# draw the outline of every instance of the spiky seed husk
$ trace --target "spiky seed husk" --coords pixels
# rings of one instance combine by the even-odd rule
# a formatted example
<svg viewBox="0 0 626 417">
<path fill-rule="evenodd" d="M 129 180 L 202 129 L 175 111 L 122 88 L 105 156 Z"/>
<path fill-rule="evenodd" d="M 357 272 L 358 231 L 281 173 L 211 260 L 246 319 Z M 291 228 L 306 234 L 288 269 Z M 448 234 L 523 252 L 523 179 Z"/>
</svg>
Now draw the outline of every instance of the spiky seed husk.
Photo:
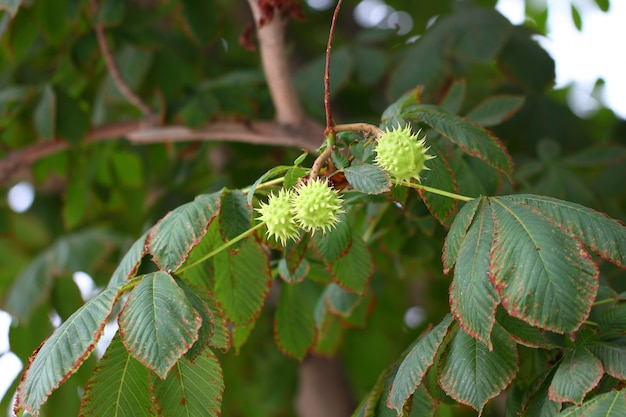
<svg viewBox="0 0 626 417">
<path fill-rule="evenodd" d="M 335 227 L 339 219 L 339 214 L 343 213 L 342 206 L 342 200 L 339 194 L 329 185 L 327 181 L 318 178 L 302 184 L 297 188 L 292 200 L 292 212 L 298 225 L 303 229 L 310 232 L 315 233 L 316 230 L 321 229 L 323 233 Z"/>
<path fill-rule="evenodd" d="M 273 237 L 285 247 L 288 239 L 297 239 L 299 236 L 298 228 L 292 214 L 292 205 L 293 191 L 281 189 L 276 195 L 272 193 L 269 197 L 267 204 L 261 202 L 260 206 L 257 210 L 260 214 L 258 219 L 266 223 L 268 237 Z"/>
<path fill-rule="evenodd" d="M 385 131 L 377 140 L 375 148 L 376 155 L 375 160 L 376 164 L 382 168 L 398 181 L 409 183 L 413 178 L 420 182 L 420 172 L 425 169 L 425 162 L 435 157 L 426 153 L 429 149 L 425 144 L 425 138 L 419 139 L 419 132 L 414 134 L 409 125 L 402 128 L 398 127 L 395 129 Z"/>
</svg>

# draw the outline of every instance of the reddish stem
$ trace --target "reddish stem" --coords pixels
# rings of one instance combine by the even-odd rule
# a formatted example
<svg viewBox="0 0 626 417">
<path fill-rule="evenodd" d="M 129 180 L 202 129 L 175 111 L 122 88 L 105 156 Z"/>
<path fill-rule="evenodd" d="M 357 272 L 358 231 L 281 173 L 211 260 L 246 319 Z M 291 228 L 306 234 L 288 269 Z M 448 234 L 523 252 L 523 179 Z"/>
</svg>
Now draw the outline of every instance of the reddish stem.
<svg viewBox="0 0 626 417">
<path fill-rule="evenodd" d="M 330 28 L 326 53 L 326 58 L 324 78 L 324 101 L 326 117 L 326 125 L 325 134 L 334 133 L 332 116 L 330 106 L 330 57 L 336 21 L 340 8 L 342 0 L 338 0 L 337 4 L 334 11 Z"/>
</svg>

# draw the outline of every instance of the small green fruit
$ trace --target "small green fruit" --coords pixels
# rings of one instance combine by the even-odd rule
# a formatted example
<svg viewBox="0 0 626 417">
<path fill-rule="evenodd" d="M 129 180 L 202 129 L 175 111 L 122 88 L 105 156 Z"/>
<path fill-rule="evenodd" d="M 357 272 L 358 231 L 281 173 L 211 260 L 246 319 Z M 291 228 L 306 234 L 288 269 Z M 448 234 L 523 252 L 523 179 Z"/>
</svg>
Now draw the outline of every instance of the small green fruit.
<svg viewBox="0 0 626 417">
<path fill-rule="evenodd" d="M 419 139 L 418 134 L 413 134 L 409 125 L 402 129 L 398 128 L 386 131 L 377 139 L 377 143 L 375 148 L 376 154 L 375 160 L 376 164 L 385 170 L 393 177 L 399 181 L 409 183 L 414 177 L 419 183 L 420 179 L 419 173 L 426 168 L 424 162 L 435 157 L 426 153 L 429 148 L 425 146 L 425 139 Z"/>
<path fill-rule="evenodd" d="M 292 212 L 298 225 L 303 229 L 314 233 L 317 229 L 321 229 L 324 233 L 334 227 L 338 221 L 339 214 L 343 212 L 342 207 L 342 200 L 339 194 L 332 188 L 331 188 L 326 180 L 315 179 L 303 184 L 298 187 L 295 194 L 292 199 Z"/>
<path fill-rule="evenodd" d="M 280 190 L 277 195 L 271 194 L 268 200 L 267 204 L 260 202 L 260 208 L 256 209 L 261 215 L 258 219 L 266 223 L 268 237 L 273 237 L 278 241 L 279 239 L 284 247 L 288 239 L 297 239 L 300 235 L 295 221 L 292 214 L 292 207 L 291 202 L 294 194 L 289 190 Z"/>
</svg>

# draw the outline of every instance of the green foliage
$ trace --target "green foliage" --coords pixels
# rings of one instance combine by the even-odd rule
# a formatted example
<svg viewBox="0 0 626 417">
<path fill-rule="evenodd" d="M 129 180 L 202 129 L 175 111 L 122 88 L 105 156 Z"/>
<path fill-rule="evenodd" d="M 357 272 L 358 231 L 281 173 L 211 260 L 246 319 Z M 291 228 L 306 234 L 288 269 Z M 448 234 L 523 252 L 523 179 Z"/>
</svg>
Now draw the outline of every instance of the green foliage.
<svg viewBox="0 0 626 417">
<path fill-rule="evenodd" d="M 0 185 L 9 186 L 30 163 L 38 198 L 27 214 L 0 211 L 0 293 L 3 308 L 17 318 L 10 332 L 11 349 L 27 364 L 17 390 L 16 411 L 53 417 L 75 412 L 86 416 L 169 415 L 292 416 L 297 362 L 317 354 L 342 359 L 352 392 L 363 397 L 354 416 L 620 416 L 626 414 L 626 312 L 624 274 L 626 259 L 626 201 L 623 126 L 607 108 L 585 121 L 566 109 L 563 92 L 548 91 L 554 81 L 554 61 L 533 37 L 541 27 L 541 12 L 528 10 L 538 26 L 514 26 L 493 9 L 494 1 L 400 2 L 414 18 L 414 30 L 402 36 L 383 29 L 358 29 L 340 13 L 330 66 L 330 96 L 334 121 L 356 120 L 318 139 L 318 154 L 242 144 L 181 143 L 176 134 L 200 140 L 226 125 L 225 138 L 238 129 L 246 139 L 282 134 L 296 138 L 312 134 L 304 126 L 271 127 L 272 95 L 256 56 L 237 43 L 254 46 L 244 26 L 249 11 L 236 2 L 187 0 L 151 4 L 110 0 L 99 2 L 97 11 L 73 1 L 0 1 L 0 63 Z M 307 113 L 323 119 L 325 55 L 330 13 L 307 9 L 305 22 L 289 21 L 287 50 L 294 66 L 294 87 Z M 288 213 L 315 219 L 284 241 L 266 235 L 267 226 L 256 210 L 281 189 L 294 192 L 314 182 L 339 202 L 328 217 L 319 192 Z M 385 129 L 421 130 L 428 152 L 424 168 L 399 181 L 378 165 L 376 142 Z M 129 123 L 140 115 L 102 59 L 93 23 L 102 25 L 121 78 L 159 117 Z M 100 292 L 84 303 L 70 277 L 78 270 L 91 273 Z M 401 325 L 404 312 L 418 303 L 431 326 L 414 329 Z M 106 325 L 115 321 L 119 329 L 102 357 L 91 357 Z M 163 135 L 146 144 L 136 139 L 154 130 Z M 580 29 L 584 18 L 572 4 L 572 18 Z M 62 323 L 54 330 L 48 314 L 57 313 Z M 607 1 L 596 1 L 601 11 L 610 8 Z M 10 407 L 8 394 L 1 407 Z"/>
</svg>

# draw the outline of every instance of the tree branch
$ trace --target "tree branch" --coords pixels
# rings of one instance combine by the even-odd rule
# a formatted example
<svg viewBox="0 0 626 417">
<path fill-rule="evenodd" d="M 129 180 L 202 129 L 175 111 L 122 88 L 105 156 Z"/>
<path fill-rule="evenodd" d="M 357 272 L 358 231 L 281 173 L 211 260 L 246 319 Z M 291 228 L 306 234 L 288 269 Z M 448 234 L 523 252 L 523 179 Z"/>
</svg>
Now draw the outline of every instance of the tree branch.
<svg viewBox="0 0 626 417">
<path fill-rule="evenodd" d="M 332 44 L 338 14 L 341 6 L 342 0 L 338 0 L 337 4 L 334 11 L 329 32 L 329 34 L 326 51 L 326 56 L 324 76 L 324 102 L 326 118 L 326 125 L 325 134 L 327 135 L 333 133 L 333 128 L 334 122 L 332 116 L 330 105 L 330 63 Z"/>
<path fill-rule="evenodd" d="M 286 20 L 279 9 L 275 8 L 272 18 L 264 19 L 258 0 L 248 0 L 256 25 L 261 58 L 265 76 L 276 112 L 276 119 L 279 123 L 294 126 L 298 126 L 305 117 L 293 84 L 286 54 L 284 31 Z"/>
<path fill-rule="evenodd" d="M 108 71 L 121 94 L 125 97 L 127 101 L 140 110 L 146 119 L 148 124 L 152 124 L 156 122 L 154 113 L 149 106 L 145 103 L 134 93 L 123 79 L 115 62 L 111 51 L 108 45 L 105 34 L 103 25 L 98 20 L 97 15 L 98 7 L 97 0 L 90 0 L 94 21 L 94 28 L 101 53 L 104 59 Z"/>
<path fill-rule="evenodd" d="M 305 117 L 297 129 L 274 122 L 219 121 L 211 123 L 200 129 L 190 129 L 184 126 L 171 125 L 173 126 L 146 127 L 144 121 L 134 121 L 101 126 L 94 129 L 84 140 L 84 144 L 125 138 L 135 144 L 147 144 L 192 141 L 222 141 L 243 142 L 252 144 L 297 147 L 312 151 L 317 148 L 319 140 L 323 135 L 323 125 Z M 0 162 L 0 185 L 7 185 L 16 177 L 21 170 L 28 167 L 41 158 L 69 149 L 70 144 L 62 139 L 57 139 L 53 141 L 41 141 L 9 153 Z"/>
</svg>

